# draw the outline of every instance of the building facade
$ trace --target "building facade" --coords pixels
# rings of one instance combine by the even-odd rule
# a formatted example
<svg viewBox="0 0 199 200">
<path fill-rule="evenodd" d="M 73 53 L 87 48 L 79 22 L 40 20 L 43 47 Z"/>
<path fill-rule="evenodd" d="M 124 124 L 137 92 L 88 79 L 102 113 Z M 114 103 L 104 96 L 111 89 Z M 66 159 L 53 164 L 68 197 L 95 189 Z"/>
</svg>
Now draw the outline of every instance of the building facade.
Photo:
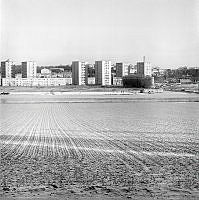
<svg viewBox="0 0 199 200">
<path fill-rule="evenodd" d="M 126 76 L 122 78 L 123 80 L 122 79 L 123 83 L 123 86 L 129 88 L 149 88 L 153 87 L 154 83 L 154 77 L 146 76 L 128 75 L 130 76 Z"/>
<path fill-rule="evenodd" d="M 129 66 L 129 70 L 128 75 L 138 74 L 137 73 L 137 65 L 132 65 L 130 64 Z"/>
<path fill-rule="evenodd" d="M 95 85 L 95 77 L 88 77 L 88 83 L 86 84 L 91 85 Z"/>
<path fill-rule="evenodd" d="M 148 62 L 137 62 L 137 75 L 142 76 L 152 76 L 152 68 L 150 63 Z"/>
<path fill-rule="evenodd" d="M 95 61 L 95 84 L 97 85 L 101 85 L 105 86 L 107 85 L 111 85 L 111 61 Z"/>
<path fill-rule="evenodd" d="M 73 61 L 72 64 L 72 84 L 77 85 L 83 85 L 87 84 L 88 78 L 86 63 L 84 62 L 77 61 Z"/>
<path fill-rule="evenodd" d="M 1 62 L 1 77 L 4 78 L 14 78 L 15 74 L 14 76 L 14 69 L 13 71 L 14 66 L 14 62 L 8 59 L 8 60 Z"/>
<path fill-rule="evenodd" d="M 122 63 L 116 63 L 116 77 L 120 77 L 127 76 L 129 72 L 129 65 L 121 62 Z"/>
<path fill-rule="evenodd" d="M 22 62 L 22 78 L 36 78 L 37 74 L 37 66 L 35 62 L 33 61 L 25 61 L 27 62 Z"/>
<path fill-rule="evenodd" d="M 27 87 L 36 86 L 47 86 L 45 87 L 52 86 L 61 86 L 68 85 L 72 84 L 72 78 L 2 78 L 2 86 L 23 86 Z"/>
<path fill-rule="evenodd" d="M 122 77 L 113 77 L 113 85 L 116 86 L 123 86 L 123 84 Z"/>
</svg>

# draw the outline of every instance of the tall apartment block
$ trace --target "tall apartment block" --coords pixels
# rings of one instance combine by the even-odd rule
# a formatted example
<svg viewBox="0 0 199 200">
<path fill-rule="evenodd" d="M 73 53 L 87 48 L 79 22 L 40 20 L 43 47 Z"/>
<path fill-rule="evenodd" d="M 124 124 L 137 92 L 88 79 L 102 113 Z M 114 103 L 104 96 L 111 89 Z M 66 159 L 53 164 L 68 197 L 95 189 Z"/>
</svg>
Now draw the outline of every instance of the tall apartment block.
<svg viewBox="0 0 199 200">
<path fill-rule="evenodd" d="M 95 84 L 97 85 L 101 85 L 105 86 L 106 85 L 111 85 L 111 61 L 95 61 Z"/>
<path fill-rule="evenodd" d="M 1 78 L 14 78 L 15 74 L 14 73 L 14 62 L 9 60 L 8 58 L 8 60 L 1 62 Z"/>
<path fill-rule="evenodd" d="M 137 62 L 137 75 L 142 76 L 151 76 L 152 74 L 152 68 L 150 63 L 148 62 L 142 61 L 144 62 Z"/>
<path fill-rule="evenodd" d="M 37 70 L 37 66 L 35 62 L 33 61 L 25 61 L 27 62 L 22 62 L 22 78 L 36 78 Z"/>
<path fill-rule="evenodd" d="M 122 63 L 116 63 L 116 77 L 120 77 L 127 76 L 129 72 L 129 65 L 121 62 Z"/>
<path fill-rule="evenodd" d="M 77 85 L 83 85 L 87 84 L 88 76 L 86 64 L 85 62 L 75 61 L 73 61 L 72 64 L 72 84 Z"/>
</svg>

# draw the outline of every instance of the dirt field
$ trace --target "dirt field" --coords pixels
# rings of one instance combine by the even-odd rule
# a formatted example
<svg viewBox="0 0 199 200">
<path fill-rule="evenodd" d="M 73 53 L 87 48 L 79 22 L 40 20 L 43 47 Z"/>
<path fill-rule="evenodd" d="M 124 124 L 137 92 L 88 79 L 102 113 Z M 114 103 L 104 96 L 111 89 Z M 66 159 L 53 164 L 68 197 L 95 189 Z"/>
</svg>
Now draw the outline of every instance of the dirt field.
<svg viewBox="0 0 199 200">
<path fill-rule="evenodd" d="M 125 88 L 119 87 L 106 87 L 94 86 L 96 85 L 91 86 L 81 85 L 83 86 L 75 85 L 67 85 L 65 86 L 59 86 L 49 87 L 51 86 L 45 87 L 10 87 L 6 87 L 0 86 L 0 91 L 4 91 L 5 90 L 11 92 L 51 92 L 77 92 L 81 91 L 81 92 L 85 91 L 89 92 L 111 91 L 119 91 L 123 90 L 127 91 L 131 91 L 132 89 Z M 133 89 L 136 90 L 140 90 L 138 89 Z"/>
<path fill-rule="evenodd" d="M 0 199 L 12 200 L 17 199 L 60 199 L 106 199 L 181 199 L 199 199 L 199 152 L 199 123 L 197 117 L 199 113 L 197 102 L 136 102 L 100 102 L 98 98 L 95 103 L 67 102 L 63 100 L 63 96 L 38 96 L 32 103 L 30 95 L 12 95 L 1 98 L 1 136 L 1 160 L 0 164 L 1 176 Z M 59 99 L 57 103 L 52 103 L 55 99 Z"/>
</svg>

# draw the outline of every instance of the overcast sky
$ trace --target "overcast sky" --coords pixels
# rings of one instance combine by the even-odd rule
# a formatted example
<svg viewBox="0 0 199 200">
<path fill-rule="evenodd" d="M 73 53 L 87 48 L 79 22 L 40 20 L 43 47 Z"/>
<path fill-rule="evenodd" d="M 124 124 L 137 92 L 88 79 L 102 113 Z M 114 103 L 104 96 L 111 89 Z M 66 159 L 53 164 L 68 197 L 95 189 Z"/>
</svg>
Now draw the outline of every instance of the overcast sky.
<svg viewBox="0 0 199 200">
<path fill-rule="evenodd" d="M 35 60 L 40 65 L 69 64 L 74 60 L 88 61 L 92 63 L 96 60 L 105 59 L 109 59 L 114 62 L 119 61 L 128 62 L 134 64 L 138 61 L 142 60 L 143 56 L 154 65 L 164 67 L 195 66 L 199 66 L 199 0 L 1 0 L 1 43 L 0 48 L 1 61 L 9 58 L 19 62 L 26 60 Z"/>
</svg>

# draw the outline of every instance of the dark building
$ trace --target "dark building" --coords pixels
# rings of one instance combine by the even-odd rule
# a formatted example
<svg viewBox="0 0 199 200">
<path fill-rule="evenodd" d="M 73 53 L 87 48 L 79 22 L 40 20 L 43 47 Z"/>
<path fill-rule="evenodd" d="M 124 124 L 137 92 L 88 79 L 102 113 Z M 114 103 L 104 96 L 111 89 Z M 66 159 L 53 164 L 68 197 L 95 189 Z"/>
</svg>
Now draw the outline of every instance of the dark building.
<svg viewBox="0 0 199 200">
<path fill-rule="evenodd" d="M 15 77 L 15 73 L 13 69 L 14 69 L 13 66 L 14 66 L 14 62 L 9 60 L 8 58 L 8 60 L 1 62 L 1 78 L 13 78 Z"/>
<path fill-rule="evenodd" d="M 37 68 L 36 63 L 33 61 L 25 61 L 27 62 L 22 62 L 22 78 L 36 78 Z"/>
<path fill-rule="evenodd" d="M 123 86 L 125 87 L 140 88 L 149 88 L 153 86 L 154 82 L 154 78 L 149 76 L 137 76 L 129 75 L 131 76 L 127 76 L 123 77 L 122 82 L 123 80 Z"/>
</svg>

